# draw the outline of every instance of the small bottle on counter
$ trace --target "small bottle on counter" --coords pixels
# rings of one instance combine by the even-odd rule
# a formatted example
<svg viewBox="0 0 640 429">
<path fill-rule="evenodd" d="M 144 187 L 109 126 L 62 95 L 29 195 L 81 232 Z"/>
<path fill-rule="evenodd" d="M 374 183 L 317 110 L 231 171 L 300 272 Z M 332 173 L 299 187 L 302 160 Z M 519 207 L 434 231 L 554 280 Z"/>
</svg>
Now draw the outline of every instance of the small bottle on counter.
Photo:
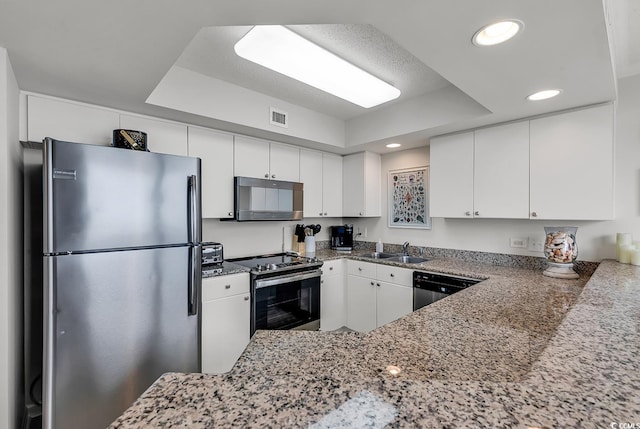
<svg viewBox="0 0 640 429">
<path fill-rule="evenodd" d="M 383 244 L 380 239 L 376 244 L 376 252 L 378 253 L 382 253 L 383 251 Z"/>
</svg>

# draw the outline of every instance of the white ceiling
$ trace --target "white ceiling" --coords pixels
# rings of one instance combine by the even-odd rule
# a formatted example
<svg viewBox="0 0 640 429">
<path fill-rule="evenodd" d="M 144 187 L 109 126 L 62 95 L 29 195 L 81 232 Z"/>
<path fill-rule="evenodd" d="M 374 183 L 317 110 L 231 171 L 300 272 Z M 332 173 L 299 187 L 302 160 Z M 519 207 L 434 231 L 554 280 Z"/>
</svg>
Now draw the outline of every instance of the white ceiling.
<svg viewBox="0 0 640 429">
<path fill-rule="evenodd" d="M 431 93 L 443 95 L 442 88 L 455 88 L 484 108 L 482 114 L 441 120 L 435 125 L 426 120 L 424 128 L 397 129 L 398 139 L 411 145 L 424 144 L 429 136 L 462 129 L 612 100 L 616 97 L 616 77 L 640 73 L 640 7 L 637 0 L 609 0 L 606 11 L 601 0 L 540 0 L 536 1 L 478 0 L 394 0 L 334 0 L 312 1 L 286 0 L 229 2 L 220 0 L 193 0 L 186 2 L 155 0 L 97 2 L 82 0 L 33 1 L 0 0 L 0 45 L 7 49 L 20 89 L 261 136 L 266 130 L 237 126 L 220 120 L 147 104 L 146 99 L 174 64 L 344 120 L 347 127 L 355 127 L 384 110 L 386 118 L 393 118 L 393 112 L 429 102 Z M 254 24 L 283 24 L 402 89 L 401 98 L 368 111 L 242 61 L 229 48 Z M 469 43 L 476 29 L 499 18 L 518 18 L 526 23 L 524 31 L 507 44 L 481 49 Z M 545 87 L 562 87 L 562 96 L 537 104 L 526 102 L 524 96 Z M 371 148 L 377 151 L 389 136 L 371 137 Z M 296 142 L 285 136 L 280 140 Z"/>
</svg>

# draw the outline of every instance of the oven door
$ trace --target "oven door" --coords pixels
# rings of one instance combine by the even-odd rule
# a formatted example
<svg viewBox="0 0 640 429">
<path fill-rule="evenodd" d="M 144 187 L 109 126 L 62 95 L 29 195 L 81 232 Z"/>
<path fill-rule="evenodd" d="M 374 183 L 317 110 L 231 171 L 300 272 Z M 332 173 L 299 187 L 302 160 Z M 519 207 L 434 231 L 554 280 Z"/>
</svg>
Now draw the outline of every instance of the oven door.
<svg viewBox="0 0 640 429">
<path fill-rule="evenodd" d="M 293 329 L 315 330 L 319 329 L 320 317 L 320 270 L 314 270 L 305 272 L 282 275 L 277 277 L 257 278 L 253 281 L 251 335 L 258 329 L 282 330 Z"/>
</svg>

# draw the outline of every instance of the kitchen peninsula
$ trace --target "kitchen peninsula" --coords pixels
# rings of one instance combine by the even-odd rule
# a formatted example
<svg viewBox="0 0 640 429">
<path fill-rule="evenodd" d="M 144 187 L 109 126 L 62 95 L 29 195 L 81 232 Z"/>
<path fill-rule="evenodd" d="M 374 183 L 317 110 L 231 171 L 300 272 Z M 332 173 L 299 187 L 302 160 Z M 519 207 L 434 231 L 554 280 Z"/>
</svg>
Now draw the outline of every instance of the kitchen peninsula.
<svg viewBox="0 0 640 429">
<path fill-rule="evenodd" d="M 640 420 L 640 402 L 637 395 L 640 384 L 640 346 L 638 327 L 640 300 L 640 268 L 611 261 L 602 262 L 590 279 L 561 280 L 545 277 L 538 271 L 445 259 L 433 259 L 418 268 L 477 277 L 487 280 L 366 334 L 320 332 L 258 331 L 234 368 L 225 375 L 167 373 L 157 380 L 127 411 L 112 424 L 111 428 L 187 427 L 192 428 L 234 427 L 359 427 L 364 421 L 375 422 L 375 427 L 608 427 L 613 423 L 632 423 Z"/>
</svg>

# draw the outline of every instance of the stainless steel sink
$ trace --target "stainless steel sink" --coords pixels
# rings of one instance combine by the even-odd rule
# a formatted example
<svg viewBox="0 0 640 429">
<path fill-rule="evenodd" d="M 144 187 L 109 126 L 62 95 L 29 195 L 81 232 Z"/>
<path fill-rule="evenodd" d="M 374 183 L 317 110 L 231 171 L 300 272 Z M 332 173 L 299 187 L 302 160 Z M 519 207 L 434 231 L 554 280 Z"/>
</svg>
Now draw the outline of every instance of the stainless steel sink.
<svg viewBox="0 0 640 429">
<path fill-rule="evenodd" d="M 373 253 L 363 254 L 358 256 L 366 258 L 377 259 L 386 259 L 394 257 L 398 257 L 399 255 L 395 253 L 391 253 L 375 252 Z"/>
<path fill-rule="evenodd" d="M 429 261 L 429 259 L 420 257 L 409 256 L 405 255 L 401 255 L 399 256 L 394 256 L 386 258 L 385 259 L 386 261 L 390 261 L 403 263 L 410 264 L 416 264 L 424 262 Z"/>
</svg>

